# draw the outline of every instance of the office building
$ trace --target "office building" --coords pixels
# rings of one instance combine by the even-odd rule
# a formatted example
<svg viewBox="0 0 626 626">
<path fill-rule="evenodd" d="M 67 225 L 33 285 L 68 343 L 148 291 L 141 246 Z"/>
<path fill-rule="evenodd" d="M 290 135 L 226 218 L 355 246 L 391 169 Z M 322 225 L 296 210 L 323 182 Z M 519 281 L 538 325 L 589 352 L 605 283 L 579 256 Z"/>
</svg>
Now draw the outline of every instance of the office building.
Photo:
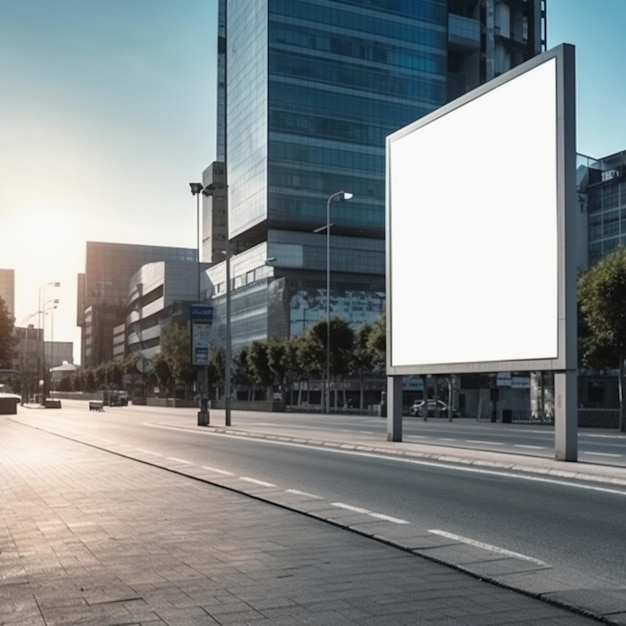
<svg viewBox="0 0 626 626">
<path fill-rule="evenodd" d="M 232 260 L 232 336 L 234 349 L 257 338 L 297 335 L 322 316 L 329 297 L 332 313 L 355 323 L 375 320 L 384 309 L 385 233 L 385 136 L 542 51 L 545 44 L 545 0 L 425 0 L 376 2 L 365 0 L 219 0 L 217 160 L 226 164 L 228 227 Z M 225 271 L 217 266 L 207 273 L 218 320 L 224 316 Z M 516 124 L 506 113 L 484 132 L 506 132 L 507 124 Z M 330 294 L 326 293 L 327 245 L 326 226 L 330 226 Z M 343 203 L 335 193 L 349 191 L 354 198 Z M 461 166 L 452 157 L 445 167 Z"/>
<path fill-rule="evenodd" d="M 187 324 L 189 317 L 189 304 L 196 301 L 199 289 L 199 268 L 195 262 L 181 261 L 159 261 L 143 265 L 133 276 L 130 281 L 127 301 L 125 322 L 123 332 L 118 328 L 116 333 L 117 345 L 124 345 L 126 353 L 139 353 L 146 359 L 152 359 L 160 350 L 162 336 L 170 324 L 175 323 Z M 201 264 L 200 269 L 206 269 L 207 264 Z"/>
<path fill-rule="evenodd" d="M 584 269 L 591 266 L 597 261 L 619 247 L 626 247 L 626 151 L 622 151 L 596 160 L 579 154 L 577 170 L 580 214 L 584 216 L 580 248 L 587 253 Z"/>
<path fill-rule="evenodd" d="M 13 269 L 0 269 L 0 296 L 4 300 L 10 317 L 15 317 L 15 273 Z"/>
<path fill-rule="evenodd" d="M 157 261 L 186 261 L 195 264 L 197 251 L 195 248 L 183 248 L 100 242 L 86 242 L 86 271 L 78 276 L 77 313 L 77 325 L 81 327 L 81 363 L 85 368 L 112 360 L 114 352 L 114 329 L 124 322 L 131 278 L 145 264 Z"/>
</svg>

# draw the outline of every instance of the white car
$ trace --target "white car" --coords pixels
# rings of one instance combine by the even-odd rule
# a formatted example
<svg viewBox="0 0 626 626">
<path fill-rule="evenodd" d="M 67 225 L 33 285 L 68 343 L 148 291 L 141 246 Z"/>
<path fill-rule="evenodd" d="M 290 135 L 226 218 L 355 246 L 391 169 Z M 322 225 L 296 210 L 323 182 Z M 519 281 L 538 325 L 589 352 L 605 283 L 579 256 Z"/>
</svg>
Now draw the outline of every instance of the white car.
<svg viewBox="0 0 626 626">
<path fill-rule="evenodd" d="M 442 401 L 428 400 L 428 417 L 434 417 L 437 413 L 437 409 L 441 417 L 448 417 L 448 405 Z M 409 409 L 409 415 L 414 417 L 423 416 L 424 400 L 415 400 L 413 404 Z M 455 416 L 455 412 L 453 412 L 453 416 Z"/>
</svg>

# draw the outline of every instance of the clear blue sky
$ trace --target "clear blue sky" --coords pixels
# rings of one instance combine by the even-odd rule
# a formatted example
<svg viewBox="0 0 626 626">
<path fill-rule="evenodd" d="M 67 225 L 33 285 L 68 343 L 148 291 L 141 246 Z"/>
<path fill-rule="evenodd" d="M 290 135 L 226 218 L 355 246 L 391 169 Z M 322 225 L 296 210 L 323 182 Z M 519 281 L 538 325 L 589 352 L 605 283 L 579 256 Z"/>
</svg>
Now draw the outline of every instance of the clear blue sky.
<svg viewBox="0 0 626 626">
<path fill-rule="evenodd" d="M 215 157 L 215 67 L 217 0 L 0 0 L 0 268 L 16 269 L 16 320 L 19 325 L 38 308 L 39 287 L 50 281 L 62 281 L 62 288 L 45 293 L 61 300 L 54 319 L 54 340 L 79 341 L 76 325 L 76 274 L 83 271 L 86 240 L 196 247 L 195 202 L 187 187 Z M 548 0 L 548 48 L 566 41 L 577 46 L 578 151 L 598 158 L 626 148 L 626 117 L 622 115 L 626 86 L 622 67 L 626 54 L 626 0 Z"/>
</svg>

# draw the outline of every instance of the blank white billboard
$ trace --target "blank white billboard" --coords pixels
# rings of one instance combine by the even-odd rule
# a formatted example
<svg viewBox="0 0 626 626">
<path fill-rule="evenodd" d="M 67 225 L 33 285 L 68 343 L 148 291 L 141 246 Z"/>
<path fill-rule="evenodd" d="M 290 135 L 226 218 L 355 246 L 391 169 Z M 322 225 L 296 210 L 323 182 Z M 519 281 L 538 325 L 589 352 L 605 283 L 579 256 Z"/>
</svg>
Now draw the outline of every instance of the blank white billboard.
<svg viewBox="0 0 626 626">
<path fill-rule="evenodd" d="M 392 373 L 433 373 L 449 371 L 504 371 L 530 369 L 553 369 L 564 358 L 565 284 L 565 196 L 570 177 L 564 175 L 565 142 L 565 132 L 574 133 L 574 124 L 563 125 L 561 48 L 502 76 L 387 138 L 387 218 L 388 370 Z"/>
</svg>

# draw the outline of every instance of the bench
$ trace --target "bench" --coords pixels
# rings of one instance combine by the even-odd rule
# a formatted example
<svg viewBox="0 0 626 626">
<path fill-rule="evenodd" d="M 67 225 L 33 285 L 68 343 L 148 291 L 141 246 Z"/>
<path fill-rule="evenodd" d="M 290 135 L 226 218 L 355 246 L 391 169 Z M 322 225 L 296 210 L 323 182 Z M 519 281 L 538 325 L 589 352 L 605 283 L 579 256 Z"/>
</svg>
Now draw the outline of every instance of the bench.
<svg viewBox="0 0 626 626">
<path fill-rule="evenodd" d="M 104 411 L 104 408 L 103 401 L 89 401 L 89 410 L 92 411 Z"/>
</svg>

